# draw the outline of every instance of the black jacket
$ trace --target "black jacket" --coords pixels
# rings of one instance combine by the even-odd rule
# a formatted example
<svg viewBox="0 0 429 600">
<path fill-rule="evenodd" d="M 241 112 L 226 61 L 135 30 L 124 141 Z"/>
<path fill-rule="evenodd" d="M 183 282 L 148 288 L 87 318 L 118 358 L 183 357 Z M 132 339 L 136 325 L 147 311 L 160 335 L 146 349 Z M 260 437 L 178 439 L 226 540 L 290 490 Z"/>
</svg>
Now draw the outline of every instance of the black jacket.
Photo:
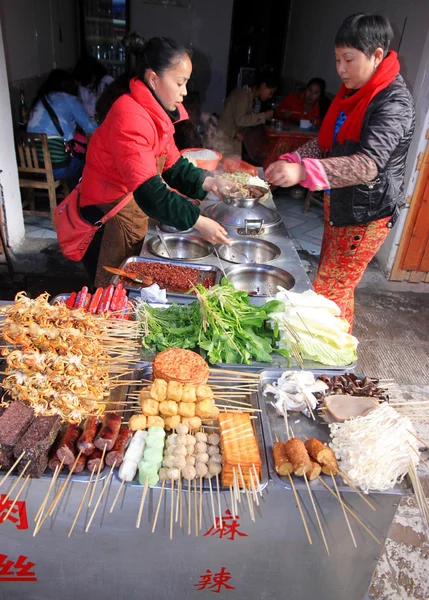
<svg viewBox="0 0 429 600">
<path fill-rule="evenodd" d="M 378 175 L 375 180 L 363 184 L 334 189 L 331 190 L 330 220 L 332 225 L 341 226 L 366 223 L 391 216 L 388 227 L 392 227 L 395 222 L 404 203 L 404 178 L 407 153 L 414 132 L 415 122 L 415 113 L 413 99 L 402 77 L 399 75 L 390 85 L 375 96 L 369 105 L 363 121 L 360 142 L 346 141 L 343 145 L 335 141 L 328 157 L 348 156 L 358 153 L 363 153 L 375 161 L 378 168 Z"/>
</svg>

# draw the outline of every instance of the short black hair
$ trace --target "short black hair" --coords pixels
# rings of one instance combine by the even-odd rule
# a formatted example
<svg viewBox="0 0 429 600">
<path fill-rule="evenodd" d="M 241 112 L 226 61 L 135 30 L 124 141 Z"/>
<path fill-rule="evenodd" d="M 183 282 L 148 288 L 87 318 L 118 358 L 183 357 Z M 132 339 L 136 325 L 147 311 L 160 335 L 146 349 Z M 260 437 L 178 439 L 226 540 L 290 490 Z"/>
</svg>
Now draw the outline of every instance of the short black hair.
<svg viewBox="0 0 429 600">
<path fill-rule="evenodd" d="M 389 49 L 394 36 L 392 28 L 388 18 L 383 15 L 367 13 L 360 13 L 349 16 L 344 20 L 337 33 L 335 39 L 335 47 L 348 47 L 355 48 L 363 52 L 368 58 L 374 53 L 377 48 L 382 48 L 385 57 Z"/>
<path fill-rule="evenodd" d="M 279 84 L 279 77 L 274 68 L 270 66 L 265 67 L 256 73 L 254 80 L 254 85 L 259 86 L 265 83 L 266 87 L 270 89 L 276 89 Z"/>
<path fill-rule="evenodd" d="M 55 92 L 62 92 L 67 94 L 76 96 L 78 92 L 78 88 L 76 82 L 71 74 L 65 70 L 57 69 L 53 69 L 48 75 L 45 81 L 39 87 L 31 107 L 33 109 L 37 103 L 43 97 L 45 97 L 49 94 Z"/>
<path fill-rule="evenodd" d="M 144 81 L 144 76 L 147 69 L 153 70 L 157 75 L 161 75 L 163 71 L 173 67 L 185 56 L 192 58 L 192 52 L 190 49 L 170 38 L 162 37 L 155 37 L 151 38 L 147 41 L 134 31 L 123 38 L 122 43 L 128 51 L 135 55 L 136 59 L 136 74 L 139 79 Z"/>
</svg>

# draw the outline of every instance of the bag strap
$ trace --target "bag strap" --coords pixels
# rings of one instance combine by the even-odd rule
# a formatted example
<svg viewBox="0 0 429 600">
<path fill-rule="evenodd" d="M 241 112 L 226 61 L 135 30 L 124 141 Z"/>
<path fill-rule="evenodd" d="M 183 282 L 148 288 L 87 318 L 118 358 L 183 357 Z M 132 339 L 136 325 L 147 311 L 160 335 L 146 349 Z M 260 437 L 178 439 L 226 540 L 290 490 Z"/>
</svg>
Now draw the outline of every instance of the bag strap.
<svg viewBox="0 0 429 600">
<path fill-rule="evenodd" d="M 133 192 L 130 192 L 123 197 L 122 200 L 107 213 L 97 221 L 94 224 L 94 226 L 98 226 L 100 228 L 109 220 L 115 216 L 129 201 L 133 199 Z M 80 182 L 76 187 L 78 194 L 78 207 L 80 203 Z"/>
<path fill-rule="evenodd" d="M 48 113 L 55 127 L 62 138 L 64 138 L 64 133 L 63 129 L 62 129 L 58 118 L 55 112 L 51 106 L 47 101 L 45 96 L 44 95 L 41 97 L 41 101 L 44 107 Z"/>
</svg>

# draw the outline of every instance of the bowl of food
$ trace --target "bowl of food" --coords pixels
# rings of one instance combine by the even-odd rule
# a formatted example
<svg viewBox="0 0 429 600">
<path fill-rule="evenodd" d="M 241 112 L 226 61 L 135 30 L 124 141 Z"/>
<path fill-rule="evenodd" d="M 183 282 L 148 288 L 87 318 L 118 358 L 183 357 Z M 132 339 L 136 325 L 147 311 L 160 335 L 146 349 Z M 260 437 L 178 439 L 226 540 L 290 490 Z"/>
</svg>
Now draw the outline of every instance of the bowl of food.
<svg viewBox="0 0 429 600">
<path fill-rule="evenodd" d="M 191 163 L 200 168 L 205 169 L 210 171 L 214 171 L 223 157 L 219 152 L 213 150 L 201 148 L 188 148 L 181 151 L 181 155 L 185 158 L 187 158 Z"/>
</svg>

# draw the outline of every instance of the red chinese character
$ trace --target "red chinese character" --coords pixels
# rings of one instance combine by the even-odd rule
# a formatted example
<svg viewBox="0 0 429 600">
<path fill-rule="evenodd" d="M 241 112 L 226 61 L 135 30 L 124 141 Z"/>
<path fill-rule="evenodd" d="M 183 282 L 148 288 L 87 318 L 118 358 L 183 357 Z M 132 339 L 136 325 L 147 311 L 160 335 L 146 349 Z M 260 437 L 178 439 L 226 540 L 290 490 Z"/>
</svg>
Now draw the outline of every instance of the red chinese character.
<svg viewBox="0 0 429 600">
<path fill-rule="evenodd" d="M 216 574 L 212 574 L 211 570 L 207 569 L 206 573 L 200 576 L 200 581 L 193 585 L 200 591 L 207 589 L 215 593 L 220 593 L 221 589 L 224 588 L 227 590 L 232 590 L 236 588 L 227 584 L 231 578 L 230 572 L 226 571 L 226 567 L 222 567 L 220 572 Z"/>
<path fill-rule="evenodd" d="M 17 529 L 22 530 L 28 529 L 28 523 L 26 510 L 26 506 L 24 501 L 17 501 L 14 506 L 12 510 L 7 518 L 9 520 L 14 524 L 15 524 Z M 0 497 L 0 523 L 2 523 L 6 520 L 6 516 L 9 509 L 13 502 L 11 499 L 5 500 L 7 495 L 3 494 Z"/>
<path fill-rule="evenodd" d="M 28 560 L 27 564 L 24 563 L 29 559 L 26 556 L 20 555 L 14 565 L 16 573 L 16 578 L 21 580 L 30 581 L 37 581 L 34 571 L 30 570 L 36 565 Z"/>
<path fill-rule="evenodd" d="M 219 535 L 220 540 L 224 537 L 232 541 L 234 540 L 236 534 L 241 537 L 247 537 L 247 534 L 239 531 L 239 515 L 235 519 L 232 515 L 228 508 L 225 512 L 225 516 L 222 517 L 222 525 L 220 518 L 216 516 L 216 527 L 213 525 L 203 536 L 214 536 Z"/>
<path fill-rule="evenodd" d="M 9 581 L 14 580 L 15 576 L 14 572 L 10 570 L 14 564 L 14 560 L 8 560 L 8 556 L 4 554 L 0 554 L 0 581 Z"/>
</svg>

